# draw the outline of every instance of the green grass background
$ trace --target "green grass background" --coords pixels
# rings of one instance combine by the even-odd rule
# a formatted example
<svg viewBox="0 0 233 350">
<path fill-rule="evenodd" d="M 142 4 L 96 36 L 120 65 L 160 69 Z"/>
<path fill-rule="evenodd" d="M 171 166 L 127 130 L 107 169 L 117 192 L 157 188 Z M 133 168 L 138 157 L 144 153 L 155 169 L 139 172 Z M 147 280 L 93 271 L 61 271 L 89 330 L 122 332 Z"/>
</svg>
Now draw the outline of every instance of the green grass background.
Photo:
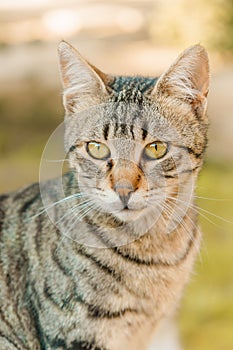
<svg viewBox="0 0 233 350">
<path fill-rule="evenodd" d="M 204 216 L 200 215 L 200 221 L 203 233 L 203 240 L 201 254 L 197 262 L 195 271 L 191 278 L 191 282 L 187 288 L 183 301 L 180 314 L 180 325 L 183 342 L 186 350 L 229 350 L 233 349 L 233 233 L 233 212 L 232 208 L 233 202 L 233 166 L 231 165 L 213 163 L 209 160 L 205 165 L 198 182 L 197 195 L 212 199 L 198 199 L 198 205 L 203 209 L 212 213 L 212 214 L 199 210 Z"/>
</svg>

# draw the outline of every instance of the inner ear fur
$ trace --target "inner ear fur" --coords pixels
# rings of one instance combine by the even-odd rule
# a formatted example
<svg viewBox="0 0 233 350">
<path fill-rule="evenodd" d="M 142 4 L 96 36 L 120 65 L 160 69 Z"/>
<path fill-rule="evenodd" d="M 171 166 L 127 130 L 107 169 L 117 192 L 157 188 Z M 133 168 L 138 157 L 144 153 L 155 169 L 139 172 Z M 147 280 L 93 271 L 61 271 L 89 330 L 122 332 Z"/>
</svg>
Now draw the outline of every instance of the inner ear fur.
<svg viewBox="0 0 233 350">
<path fill-rule="evenodd" d="M 191 104 L 195 107 L 200 107 L 204 112 L 206 108 L 206 99 L 209 88 L 209 61 L 207 51 L 200 45 L 195 45 L 185 50 L 170 67 L 159 79 L 155 87 L 152 92 L 152 96 L 154 95 L 159 96 L 163 95 L 167 96 L 171 96 L 187 102 Z"/>
<path fill-rule="evenodd" d="M 113 78 L 109 76 L 101 71 L 82 57 L 80 53 L 72 46 L 63 40 L 59 45 L 58 49 L 60 68 L 64 92 L 63 95 L 63 101 L 66 111 L 72 113 L 77 112 L 94 105 L 101 103 L 108 94 L 106 87 L 111 80 Z"/>
</svg>

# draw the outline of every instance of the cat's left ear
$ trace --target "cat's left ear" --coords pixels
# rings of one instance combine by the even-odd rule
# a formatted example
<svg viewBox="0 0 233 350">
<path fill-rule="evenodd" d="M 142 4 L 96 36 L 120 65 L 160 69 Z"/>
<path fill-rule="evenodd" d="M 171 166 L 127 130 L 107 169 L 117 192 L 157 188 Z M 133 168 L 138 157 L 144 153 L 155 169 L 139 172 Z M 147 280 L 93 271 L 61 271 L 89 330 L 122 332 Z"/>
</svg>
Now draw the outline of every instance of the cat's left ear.
<svg viewBox="0 0 233 350">
<path fill-rule="evenodd" d="M 209 61 L 207 51 L 200 45 L 196 45 L 189 48 L 183 52 L 169 69 L 161 76 L 152 92 L 152 95 L 161 96 L 171 96 L 190 103 L 194 108 L 199 110 L 202 114 L 205 113 L 207 103 L 206 100 L 209 88 Z"/>
</svg>

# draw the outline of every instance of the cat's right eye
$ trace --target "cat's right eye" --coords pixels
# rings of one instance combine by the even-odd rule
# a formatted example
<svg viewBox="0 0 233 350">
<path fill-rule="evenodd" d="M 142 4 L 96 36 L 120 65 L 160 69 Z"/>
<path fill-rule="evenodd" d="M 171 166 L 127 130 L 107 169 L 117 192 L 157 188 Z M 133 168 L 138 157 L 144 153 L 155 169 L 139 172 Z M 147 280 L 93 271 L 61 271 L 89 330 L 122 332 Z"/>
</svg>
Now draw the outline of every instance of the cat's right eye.
<svg viewBox="0 0 233 350">
<path fill-rule="evenodd" d="M 110 151 L 108 147 L 105 144 L 93 141 L 87 143 L 87 151 L 90 156 L 96 159 L 103 160 L 104 160 L 110 157 Z"/>
</svg>

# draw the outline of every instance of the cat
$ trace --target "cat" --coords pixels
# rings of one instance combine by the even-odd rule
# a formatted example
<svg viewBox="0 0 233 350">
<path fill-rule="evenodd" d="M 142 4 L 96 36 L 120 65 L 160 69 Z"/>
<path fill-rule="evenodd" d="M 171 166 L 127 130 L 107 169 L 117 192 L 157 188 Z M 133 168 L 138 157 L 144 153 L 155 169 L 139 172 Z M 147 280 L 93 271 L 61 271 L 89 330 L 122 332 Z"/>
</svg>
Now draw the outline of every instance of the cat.
<svg viewBox="0 0 233 350">
<path fill-rule="evenodd" d="M 68 155 L 70 171 L 58 178 L 35 184 L 0 197 L 0 350 L 53 350 L 57 349 L 70 350 L 88 349 L 93 350 L 140 350 L 149 349 L 157 330 L 164 321 L 172 318 L 181 298 L 184 287 L 188 281 L 199 249 L 201 237 L 194 201 L 195 183 L 202 165 L 207 141 L 208 122 L 206 114 L 206 105 L 209 83 L 209 64 L 207 52 L 201 45 L 195 45 L 185 50 L 170 67 L 158 78 L 107 75 L 88 62 L 69 44 L 62 40 L 58 49 L 61 75 L 64 89 L 63 98 L 65 113 L 65 148 Z"/>
</svg>

